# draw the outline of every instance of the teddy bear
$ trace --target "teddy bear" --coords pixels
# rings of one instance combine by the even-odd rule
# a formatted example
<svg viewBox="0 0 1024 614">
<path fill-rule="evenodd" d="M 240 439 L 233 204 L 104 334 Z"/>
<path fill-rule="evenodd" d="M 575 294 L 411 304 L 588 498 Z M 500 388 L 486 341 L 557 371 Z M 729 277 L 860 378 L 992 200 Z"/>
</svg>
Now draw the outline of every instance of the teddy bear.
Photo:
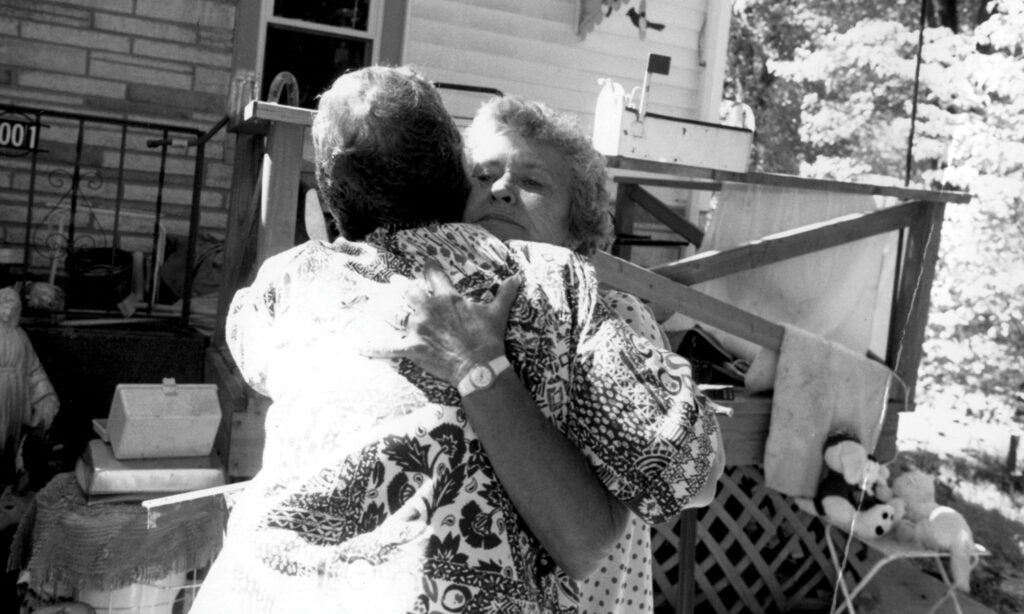
<svg viewBox="0 0 1024 614">
<path fill-rule="evenodd" d="M 964 592 L 970 593 L 970 575 L 975 556 L 975 545 L 972 532 L 964 517 L 952 508 L 939 505 L 935 500 L 935 487 L 933 477 L 919 470 L 915 469 L 903 473 L 892 481 L 892 493 L 905 501 L 905 517 L 898 525 L 894 533 L 897 539 L 914 543 L 925 548 L 949 552 L 951 577 L 955 586 Z"/>
<path fill-rule="evenodd" d="M 904 512 L 904 502 L 892 492 L 887 483 L 889 470 L 873 459 L 854 436 L 840 432 L 829 435 L 823 447 L 825 470 L 814 500 L 814 508 L 818 515 L 824 516 L 837 526 L 848 529 L 859 538 L 872 539 L 885 535 L 902 519 Z"/>
</svg>

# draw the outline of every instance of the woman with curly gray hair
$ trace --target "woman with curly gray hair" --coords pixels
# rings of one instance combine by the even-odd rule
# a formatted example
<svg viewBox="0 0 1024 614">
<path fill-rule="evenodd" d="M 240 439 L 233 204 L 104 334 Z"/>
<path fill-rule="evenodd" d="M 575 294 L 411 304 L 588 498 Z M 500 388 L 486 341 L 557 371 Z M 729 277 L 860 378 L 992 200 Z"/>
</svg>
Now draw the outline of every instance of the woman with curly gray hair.
<svg viewBox="0 0 1024 614">
<path fill-rule="evenodd" d="M 474 179 L 490 186 L 491 198 L 470 200 L 463 221 L 480 224 L 502 239 L 523 239 L 561 245 L 587 256 L 610 245 L 613 238 L 605 159 L 578 128 L 574 119 L 541 103 L 511 96 L 493 98 L 480 108 L 466 134 L 466 147 L 472 162 Z"/>
<path fill-rule="evenodd" d="M 500 239 L 537 241 L 567 247 L 586 257 L 611 244 L 612 228 L 604 158 L 592 145 L 590 139 L 579 130 L 574 119 L 541 103 L 506 95 L 491 100 L 480 108 L 466 134 L 467 153 L 471 161 L 473 179 L 477 182 L 463 219 L 481 225 Z M 631 513 L 624 533 L 608 552 L 601 566 L 581 583 L 581 612 L 589 614 L 645 614 L 653 611 L 650 527 Z M 602 294 L 605 304 L 637 332 L 656 345 L 667 349 L 667 343 L 649 308 L 632 295 L 611 291 Z"/>
</svg>

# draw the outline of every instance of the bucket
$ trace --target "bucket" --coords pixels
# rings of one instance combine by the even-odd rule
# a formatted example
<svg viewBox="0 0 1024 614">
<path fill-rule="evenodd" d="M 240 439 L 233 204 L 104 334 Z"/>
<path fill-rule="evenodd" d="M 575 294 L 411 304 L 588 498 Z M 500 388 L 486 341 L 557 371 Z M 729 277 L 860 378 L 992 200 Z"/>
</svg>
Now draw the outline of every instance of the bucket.
<svg viewBox="0 0 1024 614">
<path fill-rule="evenodd" d="M 110 591 L 94 590 L 79 590 L 77 599 L 92 606 L 98 614 L 172 614 L 174 604 L 182 587 L 186 585 L 186 572 L 180 572 L 166 577 L 153 583 L 138 583 Z"/>
<path fill-rule="evenodd" d="M 118 303 L 132 293 L 132 272 L 133 260 L 130 252 L 116 248 L 92 247 L 77 249 L 68 255 L 65 266 L 68 274 L 68 303 L 72 308 L 89 309 L 116 310 Z"/>
</svg>

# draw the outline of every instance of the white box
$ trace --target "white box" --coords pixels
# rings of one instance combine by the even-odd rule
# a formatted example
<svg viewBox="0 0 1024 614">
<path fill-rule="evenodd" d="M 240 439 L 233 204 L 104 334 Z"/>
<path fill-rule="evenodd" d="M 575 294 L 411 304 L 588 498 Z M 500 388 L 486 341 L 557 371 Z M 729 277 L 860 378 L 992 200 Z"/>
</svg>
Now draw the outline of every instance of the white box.
<svg viewBox="0 0 1024 614">
<path fill-rule="evenodd" d="M 118 459 L 132 459 L 205 456 L 210 454 L 221 419 L 221 413 L 216 384 L 178 384 L 172 379 L 165 379 L 163 384 L 120 384 L 116 387 L 108 419 L 107 429 L 114 456 Z"/>
</svg>

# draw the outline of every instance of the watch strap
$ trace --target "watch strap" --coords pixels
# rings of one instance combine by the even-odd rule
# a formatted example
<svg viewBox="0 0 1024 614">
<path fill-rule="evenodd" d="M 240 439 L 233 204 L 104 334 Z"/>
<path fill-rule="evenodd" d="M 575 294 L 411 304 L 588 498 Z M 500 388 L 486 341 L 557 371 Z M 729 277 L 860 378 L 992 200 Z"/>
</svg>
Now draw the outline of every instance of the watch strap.
<svg viewBox="0 0 1024 614">
<path fill-rule="evenodd" d="M 464 397 L 478 390 L 488 388 L 497 377 L 511 366 L 507 356 L 502 355 L 484 364 L 477 364 L 470 368 L 468 372 L 462 377 L 457 386 L 458 392 Z M 473 372 L 481 367 L 490 371 L 490 382 L 485 386 L 478 387 L 473 381 L 471 376 Z"/>
</svg>

